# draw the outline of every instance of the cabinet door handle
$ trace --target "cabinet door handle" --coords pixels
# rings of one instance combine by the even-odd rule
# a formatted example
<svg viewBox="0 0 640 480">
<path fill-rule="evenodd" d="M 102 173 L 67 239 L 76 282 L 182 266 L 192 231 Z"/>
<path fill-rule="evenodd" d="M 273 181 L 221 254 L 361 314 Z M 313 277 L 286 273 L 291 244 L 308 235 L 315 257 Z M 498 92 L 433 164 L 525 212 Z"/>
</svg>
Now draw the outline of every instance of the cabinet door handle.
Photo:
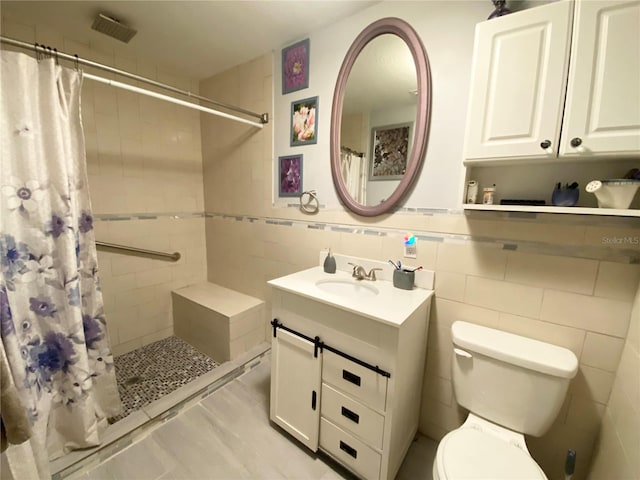
<svg viewBox="0 0 640 480">
<path fill-rule="evenodd" d="M 359 424 L 359 416 L 358 414 L 343 406 L 342 408 L 341 406 L 341 414 L 345 417 L 357 424 Z"/>
<path fill-rule="evenodd" d="M 354 459 L 357 458 L 357 450 L 342 441 L 340 441 L 340 449 L 347 453 L 349 455 L 353 457 Z"/>
<path fill-rule="evenodd" d="M 571 139 L 570 143 L 572 147 L 577 147 L 581 145 L 582 143 L 582 139 L 578 137 L 573 137 L 575 138 Z"/>
<path fill-rule="evenodd" d="M 316 391 L 312 391 L 312 395 L 311 404 L 312 410 L 316 410 L 317 399 L 317 395 Z"/>
<path fill-rule="evenodd" d="M 357 386 L 361 386 L 361 377 L 353 373 L 343 369 L 343 373 L 342 375 L 343 379 Z"/>
<path fill-rule="evenodd" d="M 552 143 L 551 142 L 550 140 L 546 139 L 540 143 L 540 145 L 542 149 L 546 149 L 550 147 Z"/>
</svg>

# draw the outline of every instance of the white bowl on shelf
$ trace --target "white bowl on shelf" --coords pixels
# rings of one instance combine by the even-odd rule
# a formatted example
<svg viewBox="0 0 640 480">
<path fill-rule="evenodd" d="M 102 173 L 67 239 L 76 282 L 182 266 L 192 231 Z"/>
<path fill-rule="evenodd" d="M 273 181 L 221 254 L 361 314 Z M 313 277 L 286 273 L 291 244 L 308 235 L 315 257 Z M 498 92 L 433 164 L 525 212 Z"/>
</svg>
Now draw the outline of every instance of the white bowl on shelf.
<svg viewBox="0 0 640 480">
<path fill-rule="evenodd" d="M 599 208 L 628 209 L 631 204 L 640 185 L 640 180 L 628 179 L 609 179 L 607 180 L 594 180 L 587 184 L 585 190 L 589 193 L 593 193 L 596 197 Z"/>
</svg>

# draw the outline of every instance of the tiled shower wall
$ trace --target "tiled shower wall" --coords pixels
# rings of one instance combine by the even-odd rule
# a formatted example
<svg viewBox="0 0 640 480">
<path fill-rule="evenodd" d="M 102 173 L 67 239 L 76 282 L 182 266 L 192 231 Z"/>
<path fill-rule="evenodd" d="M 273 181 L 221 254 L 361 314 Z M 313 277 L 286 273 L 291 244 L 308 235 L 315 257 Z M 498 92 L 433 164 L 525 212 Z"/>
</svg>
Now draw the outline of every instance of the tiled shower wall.
<svg viewBox="0 0 640 480">
<path fill-rule="evenodd" d="M 87 155 L 91 199 L 97 240 L 154 250 L 170 252 L 179 251 L 183 257 L 175 263 L 102 251 L 97 252 L 109 333 L 114 353 L 120 354 L 173 334 L 170 290 L 206 279 L 201 148 L 200 143 L 200 118 L 198 112 L 84 79 L 82 93 L 82 113 Z M 113 49 L 100 48 L 75 42 L 44 26 L 20 23 L 2 15 L 2 34 L 31 43 L 36 42 L 54 47 L 62 51 L 128 71 L 193 92 L 199 91 L 197 82 L 165 71 L 143 59 L 132 57 L 126 46 L 114 45 Z M 93 74 L 109 77 L 108 73 L 88 70 Z"/>
<path fill-rule="evenodd" d="M 469 216 L 453 211 L 400 212 L 371 219 L 358 218 L 342 209 L 322 209 L 317 215 L 305 215 L 296 207 L 295 198 L 287 208 L 272 207 L 272 153 L 270 128 L 261 131 L 204 117 L 202 122 L 208 271 L 209 280 L 268 301 L 272 295 L 267 280 L 318 264 L 318 250 L 329 247 L 339 253 L 381 260 L 402 258 L 402 236 L 408 231 L 418 235 L 418 258 L 414 263 L 436 271 L 436 298 L 433 302 L 419 431 L 437 440 L 464 421 L 464 412 L 455 405 L 449 370 L 451 351 L 450 324 L 458 319 L 502 329 L 570 348 L 580 360 L 580 368 L 561 411 L 550 432 L 540 439 L 528 438 L 531 451 L 551 479 L 563 478 L 564 455 L 569 447 L 578 451 L 576 479 L 585 478 L 601 421 L 605 411 L 627 335 L 632 302 L 640 280 L 640 231 L 637 220 L 578 216 L 483 214 Z M 255 106 L 269 109 L 271 73 L 267 59 L 260 58 L 200 83 L 202 92 L 215 91 L 222 102 L 242 99 L 242 87 Z M 265 339 L 268 339 L 268 325 L 265 317 Z M 262 103 L 255 97 L 262 92 Z"/>
</svg>

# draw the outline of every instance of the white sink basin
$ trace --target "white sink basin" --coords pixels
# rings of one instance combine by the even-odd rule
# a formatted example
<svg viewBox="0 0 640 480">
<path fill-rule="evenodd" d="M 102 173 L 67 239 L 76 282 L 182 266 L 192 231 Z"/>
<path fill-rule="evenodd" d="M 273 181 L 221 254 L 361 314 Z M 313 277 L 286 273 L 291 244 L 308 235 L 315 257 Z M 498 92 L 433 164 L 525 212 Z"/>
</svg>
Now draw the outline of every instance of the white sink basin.
<svg viewBox="0 0 640 480">
<path fill-rule="evenodd" d="M 350 271 L 337 270 L 335 274 L 324 273 L 323 267 L 318 266 L 304 270 L 271 280 L 268 283 L 277 289 L 292 293 L 358 314 L 394 326 L 400 325 L 412 315 L 414 311 L 430 299 L 434 291 L 416 287 L 412 290 L 403 290 L 394 287 L 391 281 L 379 277 L 375 282 L 366 280 L 359 281 L 352 277 Z M 388 271 L 382 271 L 391 279 L 393 272 L 393 267 L 388 264 Z"/>
<path fill-rule="evenodd" d="M 364 282 L 366 280 L 356 281 L 333 279 L 323 279 L 316 282 L 316 286 L 322 290 L 329 293 L 351 297 L 373 297 L 379 295 L 379 290 L 372 285 Z"/>
</svg>

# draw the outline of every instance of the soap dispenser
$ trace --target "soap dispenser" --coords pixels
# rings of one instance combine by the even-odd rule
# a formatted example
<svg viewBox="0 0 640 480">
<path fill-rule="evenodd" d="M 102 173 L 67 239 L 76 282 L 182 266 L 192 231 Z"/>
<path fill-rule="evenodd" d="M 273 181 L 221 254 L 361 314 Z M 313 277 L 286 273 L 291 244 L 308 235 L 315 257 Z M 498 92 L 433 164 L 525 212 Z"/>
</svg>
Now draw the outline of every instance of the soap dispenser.
<svg viewBox="0 0 640 480">
<path fill-rule="evenodd" d="M 335 259 L 331 253 L 331 249 L 329 249 L 328 253 L 324 261 L 324 272 L 327 273 L 334 274 L 336 271 L 336 263 Z"/>
</svg>

